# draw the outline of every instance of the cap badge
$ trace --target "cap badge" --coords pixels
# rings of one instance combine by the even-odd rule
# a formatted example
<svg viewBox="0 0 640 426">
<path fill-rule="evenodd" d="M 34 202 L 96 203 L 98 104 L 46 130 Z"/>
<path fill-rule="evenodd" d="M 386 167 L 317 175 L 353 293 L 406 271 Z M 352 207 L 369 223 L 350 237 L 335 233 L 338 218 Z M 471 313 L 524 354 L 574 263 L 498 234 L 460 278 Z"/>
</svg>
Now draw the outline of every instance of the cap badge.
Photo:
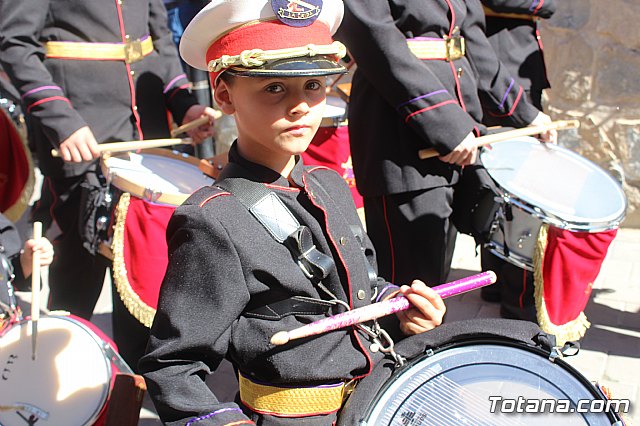
<svg viewBox="0 0 640 426">
<path fill-rule="evenodd" d="M 302 27 L 310 25 L 318 18 L 322 9 L 322 0 L 271 0 L 271 5 L 275 14 L 280 21 L 287 25 L 297 27 Z"/>
</svg>

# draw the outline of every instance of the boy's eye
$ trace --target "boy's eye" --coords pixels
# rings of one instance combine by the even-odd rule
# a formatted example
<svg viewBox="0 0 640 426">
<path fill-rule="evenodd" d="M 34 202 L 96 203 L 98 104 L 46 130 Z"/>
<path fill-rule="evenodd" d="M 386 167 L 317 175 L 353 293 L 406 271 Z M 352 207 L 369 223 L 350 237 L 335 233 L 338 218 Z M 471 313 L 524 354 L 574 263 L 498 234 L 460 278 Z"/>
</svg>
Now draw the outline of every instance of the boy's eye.
<svg viewBox="0 0 640 426">
<path fill-rule="evenodd" d="M 309 81 L 306 86 L 307 89 L 310 90 L 317 90 L 321 88 L 322 86 L 320 82 L 318 81 Z"/>
<path fill-rule="evenodd" d="M 280 93 L 285 90 L 284 89 L 280 84 L 274 84 L 267 86 L 265 90 L 270 93 Z"/>
</svg>

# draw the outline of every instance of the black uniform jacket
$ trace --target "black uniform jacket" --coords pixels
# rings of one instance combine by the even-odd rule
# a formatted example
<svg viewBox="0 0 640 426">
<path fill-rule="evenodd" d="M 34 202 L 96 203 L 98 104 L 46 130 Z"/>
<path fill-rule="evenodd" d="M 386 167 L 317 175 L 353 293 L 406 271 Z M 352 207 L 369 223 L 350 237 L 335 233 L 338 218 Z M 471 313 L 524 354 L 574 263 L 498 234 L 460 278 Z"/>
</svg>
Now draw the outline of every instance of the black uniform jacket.
<svg viewBox="0 0 640 426">
<path fill-rule="evenodd" d="M 523 19 L 486 16 L 486 33 L 500 60 L 508 69 L 511 74 L 516 77 L 525 90 L 539 91 L 551 87 L 547 77 L 543 54 L 538 32 L 538 23 L 532 19 Z M 556 10 L 556 4 L 554 0 L 482 0 L 483 4 L 493 11 L 498 12 L 526 15 L 531 17 L 550 18 Z"/>
<path fill-rule="evenodd" d="M 122 1 L 84 0 L 21 0 L 17 1 L 0 1 L 0 62 L 22 96 L 23 109 L 32 123 L 30 127 L 30 139 L 36 143 L 40 167 L 47 176 L 73 176 L 81 174 L 88 164 L 63 163 L 61 159 L 53 159 L 49 152 L 79 128 L 89 125 L 98 142 L 140 139 L 135 99 L 136 82 L 144 75 L 163 80 L 165 100 L 177 122 L 181 122 L 184 114 L 196 101 L 185 88 L 188 82 L 179 62 L 176 49 L 167 26 L 166 10 L 161 0 L 126 0 Z M 43 43 L 48 41 L 99 42 L 117 43 L 144 38 L 148 34 L 154 41 L 154 51 L 142 60 L 128 65 L 124 61 L 106 60 L 78 60 L 46 58 Z"/>
<path fill-rule="evenodd" d="M 218 402 L 203 380 L 225 356 L 245 375 L 269 384 L 320 385 L 367 375 L 380 354 L 368 351 L 370 343 L 362 332 L 349 328 L 295 341 L 276 347 L 269 343 L 271 338 L 278 331 L 294 329 L 302 325 L 325 317 L 324 313 L 294 313 L 271 317 L 259 308 L 296 296 L 327 300 L 329 296 L 305 276 L 286 247 L 276 241 L 234 195 L 213 186 L 198 191 L 176 210 L 168 226 L 169 265 L 161 289 L 158 308 L 151 331 L 147 355 L 141 360 L 140 367 L 162 420 L 171 425 L 182 425 L 190 419 L 201 418 L 193 425 L 218 425 L 244 418 L 235 404 Z M 333 257 L 336 267 L 322 282 L 329 291 L 352 308 L 366 305 L 397 288 L 380 279 L 369 282 L 366 261 L 375 262 L 373 248 L 367 237 L 361 244 L 351 228 L 360 224 L 349 190 L 340 175 L 325 167 L 306 167 L 299 159 L 291 174 L 295 187 L 277 173 L 240 157 L 234 146 L 230 153 L 230 160 L 248 171 L 247 176 L 274 191 L 299 221 L 310 228 L 316 247 L 325 254 Z M 307 418 L 308 424 L 330 425 L 335 416 Z M 390 334 L 398 336 L 399 330 L 396 317 L 387 317 Z M 341 313 L 345 309 L 338 306 L 329 310 L 329 314 Z"/>
<path fill-rule="evenodd" d="M 485 91 L 493 101 L 493 114 L 503 117 L 519 128 L 528 124 L 536 117 L 537 110 L 523 99 L 522 90 L 497 59 L 484 33 L 484 14 L 479 0 L 398 0 L 376 1 L 345 0 L 345 17 L 335 37 L 344 42 L 358 65 L 353 77 L 349 109 L 350 140 L 358 189 L 365 197 L 418 190 L 453 184 L 457 181 L 459 168 L 434 159 L 420 160 L 417 153 L 419 149 L 432 147 L 442 154 L 447 154 L 461 142 L 467 134 L 475 129 L 481 132 L 482 110 L 477 91 Z M 418 59 L 408 48 L 406 39 L 422 37 L 439 38 L 459 33 L 466 41 L 466 56 L 454 61 Z"/>
</svg>

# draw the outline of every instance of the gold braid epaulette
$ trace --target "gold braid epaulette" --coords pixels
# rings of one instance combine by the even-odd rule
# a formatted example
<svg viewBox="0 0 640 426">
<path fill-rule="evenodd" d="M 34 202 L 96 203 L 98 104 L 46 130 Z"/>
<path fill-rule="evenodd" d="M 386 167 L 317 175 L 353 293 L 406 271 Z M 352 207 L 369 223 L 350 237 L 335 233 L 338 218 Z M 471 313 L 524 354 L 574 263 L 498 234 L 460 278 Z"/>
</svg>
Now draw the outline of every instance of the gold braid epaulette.
<svg viewBox="0 0 640 426">
<path fill-rule="evenodd" d="M 273 50 L 264 50 L 258 49 L 246 50 L 237 55 L 232 56 L 228 55 L 224 55 L 217 59 L 209 61 L 207 67 L 210 72 L 217 72 L 230 67 L 241 66 L 246 68 L 259 67 L 270 61 L 302 57 L 312 57 L 318 55 L 333 55 L 340 59 L 346 55 L 346 47 L 340 42 L 336 41 L 329 45 L 315 45 L 311 44 L 306 46 L 293 48 Z"/>
<path fill-rule="evenodd" d="M 538 325 L 539 323 L 541 329 L 547 333 L 555 335 L 557 345 L 562 346 L 568 341 L 572 341 L 579 340 L 591 325 L 586 316 L 583 311 L 573 320 L 561 325 L 554 324 L 550 319 L 546 307 L 544 297 L 544 282 L 543 275 L 544 255 L 547 246 L 548 230 L 548 224 L 543 224 L 540 229 L 534 254 L 534 290 Z"/>
<path fill-rule="evenodd" d="M 114 232 L 112 245 L 113 257 L 113 273 L 116 289 L 122 301 L 131 314 L 140 322 L 147 327 L 151 327 L 156 310 L 142 301 L 137 293 L 133 290 L 128 279 L 127 271 L 124 259 L 124 232 L 127 213 L 130 201 L 130 194 L 125 192 L 121 196 L 116 209 L 116 223 L 114 227 Z"/>
</svg>

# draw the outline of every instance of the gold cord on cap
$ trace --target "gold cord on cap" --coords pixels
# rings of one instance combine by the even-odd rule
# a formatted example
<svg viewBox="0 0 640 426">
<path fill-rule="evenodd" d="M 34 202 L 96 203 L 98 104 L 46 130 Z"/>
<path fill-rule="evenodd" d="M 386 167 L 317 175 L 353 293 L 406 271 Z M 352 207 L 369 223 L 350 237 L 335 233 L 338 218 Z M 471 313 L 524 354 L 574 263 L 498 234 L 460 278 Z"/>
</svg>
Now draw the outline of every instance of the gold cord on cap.
<svg viewBox="0 0 640 426">
<path fill-rule="evenodd" d="M 235 66 L 240 66 L 248 68 L 255 67 L 259 67 L 270 61 L 295 58 L 300 57 L 312 57 L 318 55 L 333 55 L 340 59 L 346 55 L 346 47 L 340 42 L 336 41 L 329 45 L 317 45 L 311 44 L 301 47 L 273 50 L 266 50 L 256 49 L 246 50 L 237 55 L 232 56 L 224 55 L 217 59 L 211 60 L 208 64 L 208 70 L 211 72 L 218 72 L 224 69 Z"/>
</svg>

